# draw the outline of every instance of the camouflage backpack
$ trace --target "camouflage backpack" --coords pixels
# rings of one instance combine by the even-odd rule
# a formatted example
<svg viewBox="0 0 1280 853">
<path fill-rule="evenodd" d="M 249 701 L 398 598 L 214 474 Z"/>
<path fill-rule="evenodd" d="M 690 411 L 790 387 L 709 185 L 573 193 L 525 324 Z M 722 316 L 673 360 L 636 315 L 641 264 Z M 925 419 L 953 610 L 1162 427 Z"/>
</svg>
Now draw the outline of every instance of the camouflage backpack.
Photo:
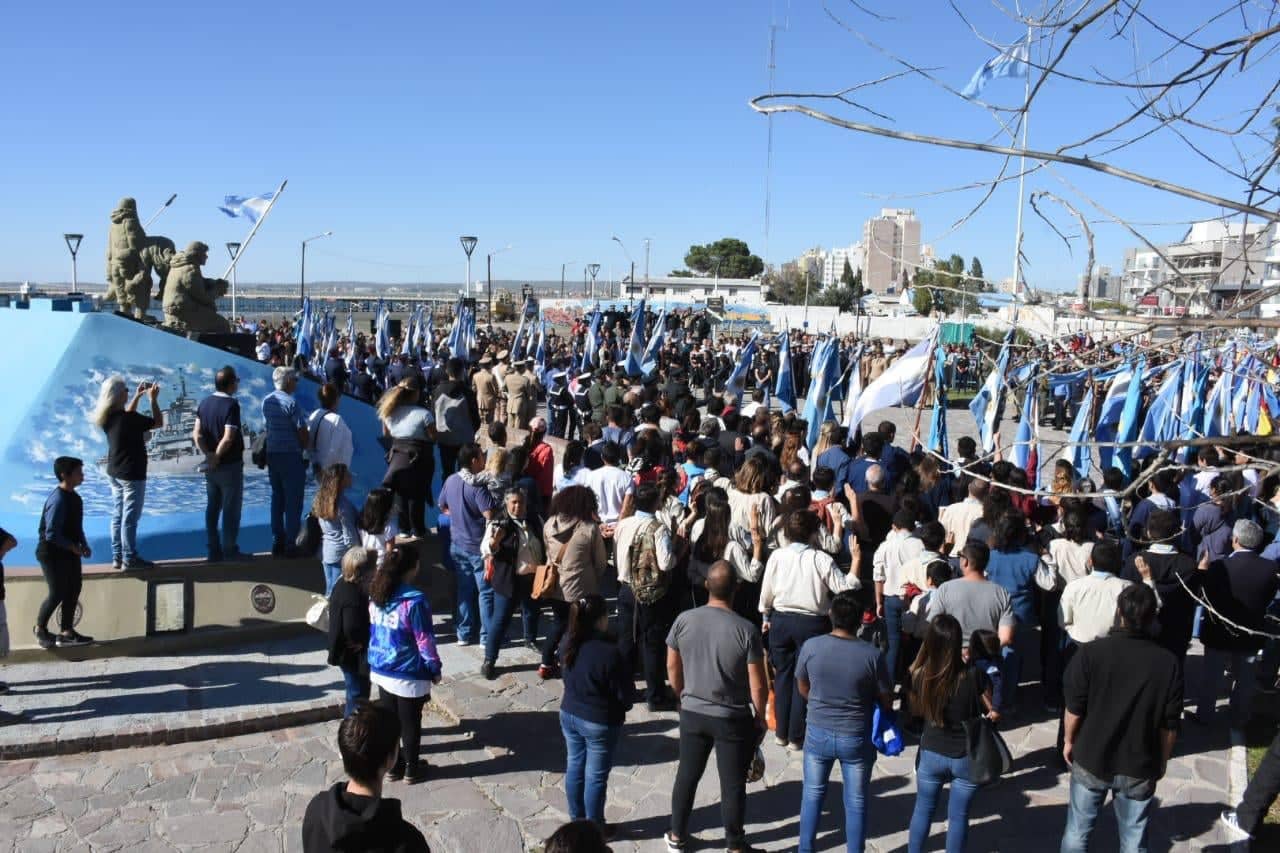
<svg viewBox="0 0 1280 853">
<path fill-rule="evenodd" d="M 652 518 L 645 527 L 635 536 L 628 549 L 630 585 L 636 602 L 646 605 L 654 604 L 666 594 L 669 584 L 669 572 L 663 572 L 659 568 L 656 550 L 655 535 L 662 522 Z"/>
</svg>

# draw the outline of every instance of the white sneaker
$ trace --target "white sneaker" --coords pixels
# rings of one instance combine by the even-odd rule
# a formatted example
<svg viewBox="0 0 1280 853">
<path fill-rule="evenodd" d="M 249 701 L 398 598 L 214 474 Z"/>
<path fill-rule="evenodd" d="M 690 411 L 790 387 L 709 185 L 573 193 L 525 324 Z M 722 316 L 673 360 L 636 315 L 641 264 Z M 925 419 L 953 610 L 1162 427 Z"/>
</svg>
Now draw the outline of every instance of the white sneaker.
<svg viewBox="0 0 1280 853">
<path fill-rule="evenodd" d="M 1234 841 L 1252 840 L 1252 836 L 1239 824 L 1237 812 L 1233 809 L 1227 809 L 1222 812 L 1220 816 L 1220 822 L 1224 827 L 1229 838 Z"/>
</svg>

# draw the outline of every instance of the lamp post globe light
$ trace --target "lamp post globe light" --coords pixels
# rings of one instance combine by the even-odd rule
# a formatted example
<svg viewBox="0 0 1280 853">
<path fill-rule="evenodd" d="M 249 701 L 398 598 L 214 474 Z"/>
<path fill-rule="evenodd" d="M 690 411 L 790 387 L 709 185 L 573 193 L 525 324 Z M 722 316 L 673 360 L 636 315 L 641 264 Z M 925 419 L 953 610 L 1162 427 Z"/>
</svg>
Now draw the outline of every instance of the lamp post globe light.
<svg viewBox="0 0 1280 853">
<path fill-rule="evenodd" d="M 466 269 L 466 281 L 465 292 L 468 297 L 471 295 L 471 257 L 479 239 L 475 236 L 460 236 L 459 241 L 466 255 L 467 262 Z"/>
<path fill-rule="evenodd" d="M 590 293 L 593 300 L 595 297 L 595 293 L 596 279 L 601 266 L 599 263 L 591 263 L 586 267 L 591 279 L 591 288 Z"/>
<path fill-rule="evenodd" d="M 231 310 L 233 326 L 238 323 L 237 316 L 237 310 L 236 263 L 242 243 L 238 242 L 227 242 L 226 247 L 232 260 L 231 275 Z"/>
<path fill-rule="evenodd" d="M 83 239 L 83 234 L 69 233 L 65 233 L 64 238 L 72 258 L 72 282 L 71 293 L 78 293 L 78 284 L 77 265 L 76 258 L 80 244 Z"/>
<path fill-rule="evenodd" d="M 301 240 L 300 286 L 300 302 L 299 304 L 300 310 L 305 299 L 305 264 L 306 248 L 308 243 L 325 237 L 332 236 L 333 231 L 327 231 L 320 234 Z"/>
</svg>

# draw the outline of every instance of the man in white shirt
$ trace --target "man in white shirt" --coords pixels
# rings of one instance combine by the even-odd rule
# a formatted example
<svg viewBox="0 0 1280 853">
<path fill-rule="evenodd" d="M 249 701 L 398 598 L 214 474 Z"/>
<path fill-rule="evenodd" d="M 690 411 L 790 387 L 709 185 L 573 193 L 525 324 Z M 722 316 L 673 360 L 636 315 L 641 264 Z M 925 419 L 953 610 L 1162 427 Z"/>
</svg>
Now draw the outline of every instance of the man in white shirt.
<svg viewBox="0 0 1280 853">
<path fill-rule="evenodd" d="M 596 470 L 582 472 L 578 478 L 578 483 L 591 489 L 596 495 L 600 519 L 608 532 L 621 516 L 627 497 L 633 492 L 633 483 L 631 475 L 621 468 L 621 450 L 615 442 L 605 442 L 599 451 L 603 465 Z"/>
<path fill-rule="evenodd" d="M 665 688 L 666 666 L 665 640 L 678 612 L 676 596 L 671 590 L 671 571 L 676 563 L 670 530 L 655 517 L 661 495 L 654 484 L 644 483 L 634 489 L 636 513 L 618 522 L 614 532 L 619 588 L 618 598 L 619 650 L 627 660 L 638 647 L 646 683 L 646 701 L 651 712 L 676 710 L 675 697 Z M 633 576 L 632 559 L 646 559 L 646 537 L 652 537 L 653 561 L 662 580 Z M 660 592 L 660 598 L 650 598 Z"/>
<path fill-rule="evenodd" d="M 967 542 L 972 525 L 983 515 L 983 500 L 988 488 L 984 481 L 973 479 L 969 484 L 968 493 L 964 501 L 945 506 L 939 512 L 939 519 L 946 532 L 946 541 L 950 546 L 949 554 L 957 554 Z"/>
<path fill-rule="evenodd" d="M 308 419 L 308 432 L 311 438 L 311 459 L 313 466 L 319 470 L 324 470 L 335 464 L 342 464 L 350 468 L 353 454 L 353 443 L 351 430 L 337 411 L 342 396 L 340 390 L 330 384 L 324 384 L 318 392 L 318 399 L 322 407 L 312 412 Z"/>
<path fill-rule="evenodd" d="M 1117 576 L 1122 563 L 1120 547 L 1115 540 L 1105 539 L 1093 545 L 1088 561 L 1089 573 L 1068 583 L 1063 590 L 1058 613 L 1059 622 L 1076 644 L 1083 644 L 1107 635 L 1115 624 L 1116 604 L 1120 594 L 1131 583 Z"/>
<path fill-rule="evenodd" d="M 894 515 L 889 534 L 876 550 L 873 559 L 873 570 L 877 615 L 884 619 L 888 636 L 886 662 L 891 678 L 896 678 L 896 664 L 901 645 L 902 618 L 905 607 L 903 595 L 905 585 L 909 582 L 922 589 L 926 586 L 926 579 L 921 569 L 919 559 L 924 550 L 924 545 L 920 539 L 912 535 L 915 519 L 910 511 L 900 511 Z"/>
</svg>

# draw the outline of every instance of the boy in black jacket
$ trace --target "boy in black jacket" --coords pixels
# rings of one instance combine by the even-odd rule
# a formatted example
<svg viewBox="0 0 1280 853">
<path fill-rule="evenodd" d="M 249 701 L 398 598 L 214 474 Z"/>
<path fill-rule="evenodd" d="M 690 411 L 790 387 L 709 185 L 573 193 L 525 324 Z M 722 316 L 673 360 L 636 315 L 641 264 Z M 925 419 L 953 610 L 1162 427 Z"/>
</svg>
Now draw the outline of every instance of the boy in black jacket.
<svg viewBox="0 0 1280 853">
<path fill-rule="evenodd" d="M 0 563 L 0 659 L 8 656 L 10 649 L 10 641 L 7 623 L 7 614 L 5 602 L 4 577 L 3 563 Z M 0 561 L 17 545 L 16 539 L 4 529 L 0 527 Z M 24 718 L 24 714 L 0 711 L 0 726 L 21 722 Z M 9 690 L 9 684 L 0 681 L 0 694 L 7 694 Z"/>
<path fill-rule="evenodd" d="M 350 779 L 316 795 L 306 809 L 302 829 L 304 853 L 330 853 L 360 851 L 364 853 L 431 853 L 421 831 L 402 818 L 399 799 L 382 799 L 383 779 L 398 757 L 399 723 L 395 713 L 379 706 L 363 705 L 339 724 L 338 744 L 344 767 Z"/>
</svg>

